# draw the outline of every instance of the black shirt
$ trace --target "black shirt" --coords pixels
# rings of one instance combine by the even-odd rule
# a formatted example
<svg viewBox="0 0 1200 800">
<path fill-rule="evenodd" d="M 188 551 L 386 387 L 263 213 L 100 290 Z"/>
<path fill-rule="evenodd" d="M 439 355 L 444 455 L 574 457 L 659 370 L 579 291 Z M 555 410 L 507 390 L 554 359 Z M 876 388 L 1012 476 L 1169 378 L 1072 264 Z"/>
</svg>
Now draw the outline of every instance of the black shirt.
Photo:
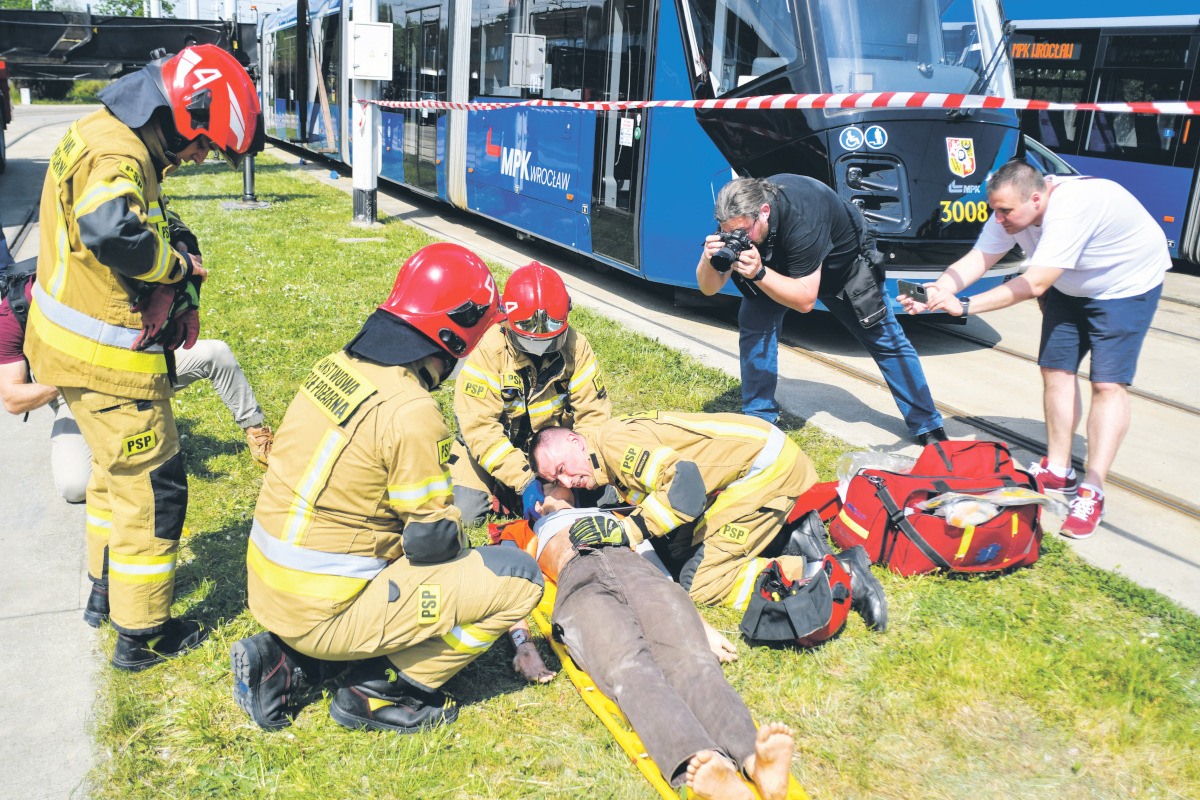
<svg viewBox="0 0 1200 800">
<path fill-rule="evenodd" d="M 766 179 L 780 188 L 774 200 L 768 200 L 771 207 L 768 237 L 759 248 L 764 264 L 770 269 L 793 278 L 808 276 L 823 266 L 818 296 L 834 296 L 843 289 L 849 270 L 860 252 L 864 222 L 858 209 L 824 184 L 810 177 L 791 174 L 779 174 Z"/>
</svg>

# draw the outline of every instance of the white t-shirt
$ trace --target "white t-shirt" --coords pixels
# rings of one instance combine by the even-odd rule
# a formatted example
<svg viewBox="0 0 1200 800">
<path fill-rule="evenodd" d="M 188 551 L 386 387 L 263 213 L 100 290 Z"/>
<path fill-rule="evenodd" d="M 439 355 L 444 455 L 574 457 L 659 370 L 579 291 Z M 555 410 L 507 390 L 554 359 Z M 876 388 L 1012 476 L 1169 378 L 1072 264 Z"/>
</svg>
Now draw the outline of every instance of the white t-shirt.
<svg viewBox="0 0 1200 800">
<path fill-rule="evenodd" d="M 1076 176 L 1047 176 L 1054 186 L 1040 227 L 1032 225 L 1015 234 L 1007 234 L 993 216 L 988 219 L 975 246 L 981 252 L 991 254 L 1007 252 L 1017 243 L 1030 255 L 1026 262 L 1031 266 L 1055 268 L 1064 270 L 1053 286 L 1066 295 L 1096 299 L 1114 299 L 1141 295 L 1159 285 L 1171 263 L 1164 233 L 1147 211 L 1128 191 L 1114 181 Z"/>
</svg>

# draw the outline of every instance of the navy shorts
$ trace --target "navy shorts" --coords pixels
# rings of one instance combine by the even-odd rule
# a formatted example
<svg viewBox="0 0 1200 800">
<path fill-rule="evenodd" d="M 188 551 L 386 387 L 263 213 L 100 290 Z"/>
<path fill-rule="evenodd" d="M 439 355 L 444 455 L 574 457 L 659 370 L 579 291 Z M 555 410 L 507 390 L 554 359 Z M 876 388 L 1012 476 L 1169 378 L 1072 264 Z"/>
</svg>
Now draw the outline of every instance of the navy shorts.
<svg viewBox="0 0 1200 800">
<path fill-rule="evenodd" d="M 1090 382 L 1131 384 L 1142 345 L 1161 296 L 1161 284 L 1144 294 L 1126 298 L 1099 300 L 1069 296 L 1051 287 L 1045 296 L 1042 330 L 1038 364 L 1043 368 L 1076 372 L 1084 356 L 1091 352 Z"/>
</svg>

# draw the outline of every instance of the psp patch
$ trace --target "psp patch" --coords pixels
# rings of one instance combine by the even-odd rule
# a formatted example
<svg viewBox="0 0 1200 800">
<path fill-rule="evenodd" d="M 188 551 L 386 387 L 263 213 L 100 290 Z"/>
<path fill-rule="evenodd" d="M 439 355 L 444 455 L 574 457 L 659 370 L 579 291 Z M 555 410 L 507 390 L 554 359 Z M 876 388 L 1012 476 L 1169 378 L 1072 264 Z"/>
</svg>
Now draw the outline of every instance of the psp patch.
<svg viewBox="0 0 1200 800">
<path fill-rule="evenodd" d="M 441 604 L 441 586 L 436 584 L 421 584 L 418 588 L 418 625 L 425 625 L 435 624 L 440 620 Z"/>
<path fill-rule="evenodd" d="M 732 524 L 726 524 L 721 529 L 718 535 L 725 540 L 741 545 L 747 541 L 750 530 L 744 527 Z"/>
<path fill-rule="evenodd" d="M 631 445 L 624 453 L 621 463 L 621 471 L 630 475 L 634 475 L 640 459 L 644 457 L 649 457 L 647 451 L 635 445 Z M 642 464 L 644 467 L 644 460 Z"/>
<path fill-rule="evenodd" d="M 468 396 L 478 398 L 485 396 L 487 389 L 485 384 L 473 381 L 465 381 L 464 386 L 464 393 Z"/>
<path fill-rule="evenodd" d="M 143 179 L 140 170 L 135 166 L 128 162 L 121 162 L 118 166 L 118 171 L 126 177 L 137 187 L 139 194 L 143 192 Z"/>
<path fill-rule="evenodd" d="M 157 446 L 157 437 L 155 431 L 149 430 L 122 440 L 122 455 L 127 457 L 146 452 L 153 449 Z"/>
<path fill-rule="evenodd" d="M 439 463 L 444 466 L 449 462 L 453 440 L 452 436 L 441 440 L 437 444 L 437 448 Z"/>
</svg>

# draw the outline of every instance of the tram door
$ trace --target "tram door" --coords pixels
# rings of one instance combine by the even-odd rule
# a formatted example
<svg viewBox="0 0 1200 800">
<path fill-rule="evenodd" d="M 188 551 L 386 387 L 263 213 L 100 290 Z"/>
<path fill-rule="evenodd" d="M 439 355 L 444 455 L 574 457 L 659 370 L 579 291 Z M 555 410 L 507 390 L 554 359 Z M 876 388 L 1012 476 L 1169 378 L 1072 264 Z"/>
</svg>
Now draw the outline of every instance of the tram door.
<svg viewBox="0 0 1200 800">
<path fill-rule="evenodd" d="M 645 111 L 635 110 L 624 112 L 596 112 L 596 145 L 591 210 L 594 252 L 638 268 L 637 225 L 643 170 Z M 600 96 L 585 99 L 613 101 L 646 99 L 648 88 L 646 46 L 651 41 L 649 27 L 653 14 L 650 3 L 627 3 L 622 0 L 608 0 L 603 7 L 603 31 L 589 31 L 589 50 L 598 49 L 602 58 L 591 60 L 603 70 L 588 83 L 601 86 Z"/>
<path fill-rule="evenodd" d="M 441 6 L 407 11 L 403 28 L 396 25 L 394 47 L 397 62 L 403 65 L 401 93 L 405 100 L 444 100 L 446 84 L 445 61 L 443 56 L 444 38 L 442 34 Z M 404 180 L 408 184 L 433 194 L 437 193 L 436 159 L 437 147 L 437 123 L 440 112 L 424 109 L 411 109 L 404 112 L 405 116 L 403 145 Z"/>
</svg>

